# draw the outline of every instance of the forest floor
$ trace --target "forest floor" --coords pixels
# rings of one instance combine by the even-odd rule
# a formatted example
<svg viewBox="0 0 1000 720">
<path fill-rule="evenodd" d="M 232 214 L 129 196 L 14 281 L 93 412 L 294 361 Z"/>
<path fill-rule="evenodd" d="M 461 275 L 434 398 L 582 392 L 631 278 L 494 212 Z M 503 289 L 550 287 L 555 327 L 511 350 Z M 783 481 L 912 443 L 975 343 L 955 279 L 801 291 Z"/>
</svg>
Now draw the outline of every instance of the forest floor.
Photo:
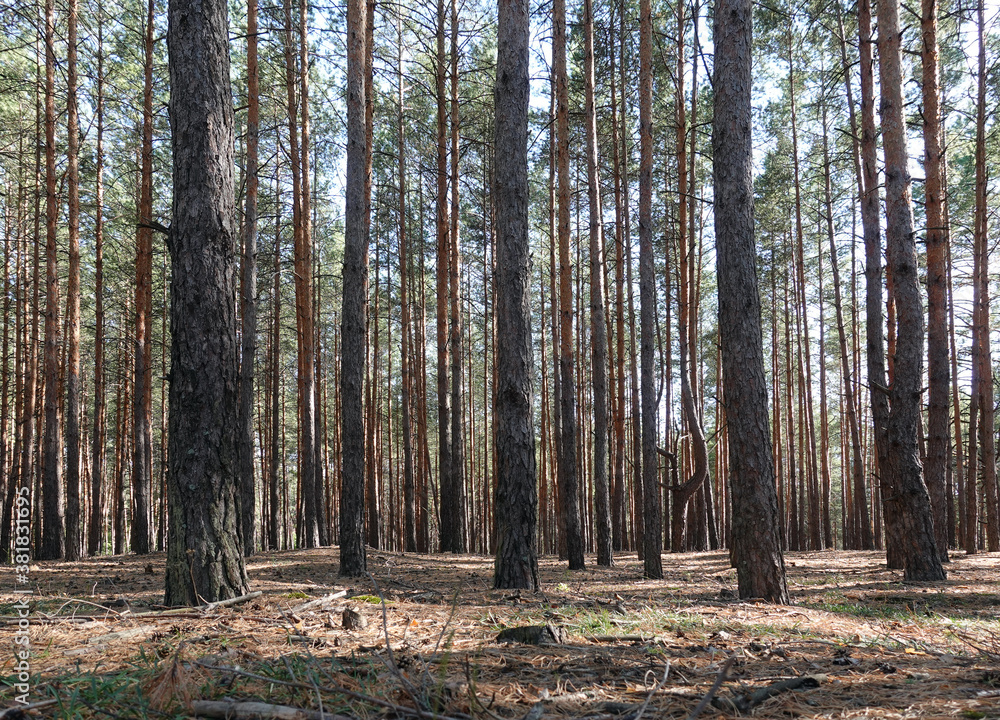
<svg viewBox="0 0 1000 720">
<path fill-rule="evenodd" d="M 735 575 L 722 552 L 664 555 L 664 580 L 647 582 L 634 555 L 617 555 L 614 568 L 598 568 L 590 555 L 586 571 L 570 572 L 554 557 L 540 560 L 540 592 L 492 590 L 492 558 L 479 556 L 399 554 L 369 550 L 370 578 L 344 584 L 337 576 L 336 548 L 262 553 L 247 559 L 251 588 L 263 594 L 238 605 L 167 614 L 161 603 L 164 555 L 100 557 L 74 563 L 39 563 L 31 566 L 30 685 L 31 716 L 69 718 L 320 718 L 320 708 L 336 720 L 398 718 L 409 720 L 639 720 L 751 716 L 769 718 L 1000 718 L 1000 554 L 955 555 L 945 583 L 902 583 L 900 573 L 886 570 L 883 555 L 872 552 L 789 552 L 786 557 L 792 605 L 778 606 L 736 600 Z M 0 707 L 16 706 L 14 639 L 18 623 L 11 575 L 0 592 Z M 506 628 L 548 625 L 541 644 L 497 640 Z M 267 707 L 211 704 L 220 700 L 267 702 Z M 347 614 L 361 627 L 345 629 L 345 610 Z"/>
</svg>

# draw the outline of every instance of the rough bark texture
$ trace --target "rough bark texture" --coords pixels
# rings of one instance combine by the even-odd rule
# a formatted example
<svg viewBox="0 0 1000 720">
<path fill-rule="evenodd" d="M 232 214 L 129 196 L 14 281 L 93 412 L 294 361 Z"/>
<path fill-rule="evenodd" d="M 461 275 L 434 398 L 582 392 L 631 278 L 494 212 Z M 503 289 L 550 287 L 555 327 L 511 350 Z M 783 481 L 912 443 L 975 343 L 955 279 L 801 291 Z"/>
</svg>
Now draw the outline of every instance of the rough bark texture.
<svg viewBox="0 0 1000 720">
<path fill-rule="evenodd" d="M 608 446 L 608 352 L 607 329 L 605 317 L 604 245 L 600 187 L 594 81 L 594 21 L 592 0 L 585 0 L 584 9 L 586 121 L 589 222 L 590 285 L 590 316 L 592 356 L 593 411 L 594 415 L 593 440 L 594 519 L 596 527 L 597 564 L 610 567 L 613 559 L 607 452 Z"/>
<path fill-rule="evenodd" d="M 888 448 L 886 431 L 889 409 L 886 387 L 885 337 L 882 310 L 882 256 L 879 211 L 880 204 L 877 165 L 876 130 L 874 112 L 874 65 L 870 2 L 860 2 L 858 7 L 861 107 L 861 142 L 860 149 L 862 189 L 861 214 L 865 245 L 866 305 L 866 341 L 867 369 L 878 477 L 883 474 Z M 864 506 L 864 486 L 855 484 L 855 506 L 859 513 Z M 873 533 L 870 547 L 862 538 L 863 545 L 868 548 L 877 544 Z"/>
<path fill-rule="evenodd" d="M 538 588 L 538 567 L 536 546 L 537 500 L 532 378 L 533 368 L 529 296 L 530 272 L 528 229 L 527 127 L 529 91 L 529 4 L 527 0 L 500 0 L 498 11 L 498 50 L 495 96 L 496 150 L 495 176 L 497 245 L 496 282 L 497 314 L 497 342 L 496 439 L 497 472 L 495 494 L 496 542 L 494 588 Z"/>
<path fill-rule="evenodd" d="M 243 231 L 242 278 L 242 344 L 241 351 L 239 417 L 240 488 L 242 505 L 241 527 L 245 554 L 252 554 L 255 548 L 255 509 L 256 499 L 253 452 L 254 448 L 253 409 L 256 353 L 257 279 L 256 249 L 257 243 L 258 158 L 259 138 L 259 86 L 257 52 L 257 0 L 249 0 L 247 8 L 247 52 L 248 96 L 245 211 Z"/>
<path fill-rule="evenodd" d="M 948 506 L 946 488 L 949 441 L 950 362 L 947 314 L 947 273 L 948 233 L 944 221 L 944 198 L 942 175 L 944 170 L 941 126 L 939 64 L 937 29 L 938 0 L 923 0 L 921 9 L 923 128 L 924 154 L 927 282 L 927 315 L 928 409 L 927 448 L 924 478 L 932 502 L 937 548 L 942 561 L 948 562 Z"/>
<path fill-rule="evenodd" d="M 66 355 L 65 438 L 67 467 L 66 478 L 66 522 L 65 559 L 78 561 L 81 551 L 81 444 L 80 421 L 81 414 L 80 367 L 80 215 L 79 138 L 77 92 L 77 32 L 78 0 L 70 0 L 69 14 L 67 76 L 68 176 L 69 275 L 67 280 Z"/>
<path fill-rule="evenodd" d="M 986 89 L 987 77 L 986 48 L 984 36 L 984 2 L 980 0 L 977 4 L 978 62 L 975 166 L 974 284 L 973 353 L 973 382 L 972 393 L 977 396 L 980 416 L 978 425 L 982 487 L 987 548 L 991 553 L 1000 550 L 1000 526 L 998 522 L 996 454 L 994 431 L 994 396 L 990 325 L 989 251 L 988 222 L 986 150 Z M 969 486 L 973 486 L 977 480 L 976 475 L 971 469 L 974 452 L 970 450 Z M 977 533 L 977 523 L 969 522 L 970 533 Z M 975 431 L 970 424 L 970 445 Z"/>
<path fill-rule="evenodd" d="M 715 6 L 714 31 L 716 52 L 714 73 L 715 109 L 713 125 L 713 169 L 719 301 L 719 323 L 732 490 L 732 554 L 737 573 L 740 598 L 760 597 L 779 604 L 789 602 L 778 530 L 777 500 L 774 481 L 761 329 L 761 313 L 754 248 L 751 137 L 751 79 L 752 3 L 748 0 L 720 0 Z"/>
<path fill-rule="evenodd" d="M 56 120 L 54 79 L 56 62 L 54 53 L 55 15 L 53 0 L 45 2 L 45 98 L 44 102 L 46 210 L 46 292 L 44 366 L 44 429 L 42 434 L 44 474 L 42 480 L 42 536 L 37 557 L 41 559 L 58 559 L 64 555 L 64 514 L 63 501 L 61 437 L 59 426 L 59 364 L 60 359 L 59 286 L 57 237 L 58 207 L 56 186 L 57 182 L 55 155 L 55 126 Z"/>
<path fill-rule="evenodd" d="M 144 81 L 139 210 L 139 227 L 137 235 L 135 266 L 135 338 L 133 374 L 134 389 L 132 399 L 133 440 L 132 453 L 132 518 L 131 547 L 134 552 L 141 554 L 150 552 L 152 455 L 151 450 L 152 395 L 151 352 L 152 300 L 152 230 L 149 224 L 152 219 L 153 127 L 153 56 L 155 0 L 148 0 L 146 8 L 144 39 Z"/>
<path fill-rule="evenodd" d="M 343 285 L 341 383 L 342 418 L 342 476 L 340 530 L 340 575 L 346 577 L 360 576 L 366 572 L 366 551 L 364 541 L 365 470 L 363 390 L 365 372 L 368 277 L 368 238 L 366 217 L 369 207 L 366 195 L 366 111 L 365 58 L 367 17 L 364 0 L 348 0 L 347 143 L 347 169 Z"/>
<path fill-rule="evenodd" d="M 460 147 L 459 143 L 460 119 L 458 93 L 459 76 L 458 63 L 459 46 L 458 39 L 459 30 L 457 0 L 451 0 L 450 76 L 450 111 L 451 119 L 450 134 L 451 148 L 450 169 L 450 253 L 449 274 L 450 314 L 451 404 L 451 441 L 452 445 L 450 481 L 452 489 L 451 520 L 452 552 L 465 552 L 468 548 L 468 529 L 466 519 L 465 462 L 463 420 L 463 362 L 460 273 L 461 257 L 459 251 L 460 182 L 459 169 Z"/>
<path fill-rule="evenodd" d="M 170 520 L 168 534 L 165 605 L 189 605 L 235 597 L 247 591 L 240 524 L 238 436 L 238 349 L 236 313 L 236 240 L 234 185 L 233 114 L 230 74 L 227 5 L 221 0 L 170 0 L 168 42 L 171 87 L 170 114 L 172 130 L 174 195 L 170 241 L 171 266 L 171 347 L 168 492 Z"/>
<path fill-rule="evenodd" d="M 447 193 L 448 189 L 447 162 L 447 106 L 445 84 L 446 72 L 445 35 L 445 0 L 438 0 L 437 11 L 436 64 L 435 84 L 437 107 L 437 167 L 436 230 L 437 234 L 436 311 L 438 428 L 438 461 L 440 496 L 440 550 L 449 551 L 455 547 L 451 511 L 453 504 L 451 474 L 452 467 L 451 416 L 451 400 L 449 376 L 450 367 L 448 349 L 448 309 L 450 244 Z"/>
<path fill-rule="evenodd" d="M 103 24 L 103 7 L 99 2 L 97 22 L 97 119 L 95 213 L 94 251 L 95 255 L 95 281 L 94 380 L 93 387 L 94 407 L 91 434 L 91 504 L 87 543 L 87 552 L 92 555 L 98 552 L 104 532 L 103 513 L 103 500 L 105 457 L 104 447 L 105 435 L 104 330 L 103 267 L 103 216 L 104 194 L 103 174 L 104 158 L 104 105 Z"/>
<path fill-rule="evenodd" d="M 570 200 L 571 190 L 569 174 L 569 100 L 566 49 L 566 21 L 564 0 L 553 0 L 552 12 L 553 24 L 553 71 L 556 97 L 556 155 L 558 207 L 557 226 L 559 245 L 560 371 L 560 440 L 558 471 L 559 475 L 559 524 L 562 531 L 570 569 L 584 568 L 582 529 L 580 521 L 578 490 L 576 399 L 573 336 L 574 319 L 572 285 L 572 266 L 570 258 Z"/>
<path fill-rule="evenodd" d="M 650 0 L 640 2 L 640 79 L 639 88 L 640 162 L 639 173 L 640 311 L 642 442 L 643 553 L 645 577 L 655 579 L 662 578 L 662 517 L 656 444 L 657 422 L 657 404 L 654 361 L 656 339 L 655 334 L 656 296 L 652 233 L 652 24 Z"/>
<path fill-rule="evenodd" d="M 897 338 L 894 375 L 889 394 L 890 407 L 886 429 L 888 444 L 886 463 L 882 468 L 886 519 L 890 528 L 889 540 L 896 543 L 904 565 L 904 577 L 909 580 L 943 580 L 945 576 L 936 548 L 930 502 L 924 483 L 918 450 L 918 424 L 920 420 L 924 330 L 910 196 L 910 181 L 903 110 L 900 35 L 897 0 L 879 3 L 879 65 L 881 92 L 880 110 L 885 160 L 887 262 L 893 281 L 897 312 Z"/>
</svg>

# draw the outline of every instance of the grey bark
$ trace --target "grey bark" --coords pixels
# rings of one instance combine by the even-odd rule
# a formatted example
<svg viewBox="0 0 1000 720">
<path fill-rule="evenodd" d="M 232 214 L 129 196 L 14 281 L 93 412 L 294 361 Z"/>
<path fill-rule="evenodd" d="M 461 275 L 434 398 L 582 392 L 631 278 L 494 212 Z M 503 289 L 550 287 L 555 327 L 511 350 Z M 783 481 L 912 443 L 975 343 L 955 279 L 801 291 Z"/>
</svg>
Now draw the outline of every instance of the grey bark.
<svg viewBox="0 0 1000 720">
<path fill-rule="evenodd" d="M 497 475 L 495 493 L 496 541 L 494 588 L 538 588 L 538 566 L 536 545 L 537 503 L 532 377 L 533 369 L 529 296 L 530 276 L 530 256 L 528 250 L 528 189 L 527 160 L 529 80 L 529 4 L 527 0 L 500 0 L 498 11 L 498 51 L 495 94 L 496 154 L 494 186 L 496 202 L 497 254 L 496 273 L 497 335 L 504 340 L 497 343 L 496 446 Z"/>
<path fill-rule="evenodd" d="M 234 184 L 233 113 L 230 74 L 227 4 L 222 0 L 171 0 L 169 7 L 168 40 L 171 91 L 170 112 L 172 131 L 174 197 L 169 247 L 171 258 L 171 359 L 169 405 L 168 535 L 165 600 L 166 605 L 192 605 L 244 595 L 248 589 L 240 532 L 240 502 L 238 478 L 238 346 L 236 328 L 236 240 Z"/>
<path fill-rule="evenodd" d="M 714 31 L 716 52 L 714 73 L 715 109 L 713 124 L 713 176 L 714 180 L 720 338 L 729 447 L 730 478 L 732 486 L 732 556 L 737 572 L 740 598 L 760 597 L 775 603 L 789 602 L 780 542 L 761 330 L 761 312 L 754 243 L 751 132 L 751 81 L 752 3 L 748 0 L 719 0 L 715 6 Z"/>
</svg>

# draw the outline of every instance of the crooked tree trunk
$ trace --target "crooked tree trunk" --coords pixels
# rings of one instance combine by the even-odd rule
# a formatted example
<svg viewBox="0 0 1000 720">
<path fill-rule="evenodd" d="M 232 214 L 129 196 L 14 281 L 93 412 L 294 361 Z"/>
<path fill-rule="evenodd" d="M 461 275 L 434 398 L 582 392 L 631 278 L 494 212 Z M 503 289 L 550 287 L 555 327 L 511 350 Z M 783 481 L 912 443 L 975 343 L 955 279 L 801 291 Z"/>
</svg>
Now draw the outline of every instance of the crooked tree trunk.
<svg viewBox="0 0 1000 720">
<path fill-rule="evenodd" d="M 243 556 L 238 475 L 238 352 L 236 312 L 237 252 L 233 166 L 233 112 L 230 82 L 227 5 L 220 0 L 170 0 L 168 38 L 171 89 L 170 112 L 172 131 L 174 193 L 170 241 L 171 263 L 171 363 L 168 484 L 169 512 L 165 605 L 192 605 L 239 596 L 248 590 Z"/>
</svg>

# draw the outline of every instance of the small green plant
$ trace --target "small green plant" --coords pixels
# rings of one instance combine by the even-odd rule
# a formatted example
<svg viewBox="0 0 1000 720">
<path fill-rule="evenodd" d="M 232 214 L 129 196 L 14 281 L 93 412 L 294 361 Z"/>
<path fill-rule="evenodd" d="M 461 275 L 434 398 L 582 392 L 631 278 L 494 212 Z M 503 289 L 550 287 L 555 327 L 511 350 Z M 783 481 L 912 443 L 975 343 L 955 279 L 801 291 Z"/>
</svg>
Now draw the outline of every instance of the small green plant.
<svg viewBox="0 0 1000 720">
<path fill-rule="evenodd" d="M 299 591 L 293 591 L 288 593 L 283 597 L 290 599 L 306 599 L 310 597 L 307 593 Z"/>
</svg>

